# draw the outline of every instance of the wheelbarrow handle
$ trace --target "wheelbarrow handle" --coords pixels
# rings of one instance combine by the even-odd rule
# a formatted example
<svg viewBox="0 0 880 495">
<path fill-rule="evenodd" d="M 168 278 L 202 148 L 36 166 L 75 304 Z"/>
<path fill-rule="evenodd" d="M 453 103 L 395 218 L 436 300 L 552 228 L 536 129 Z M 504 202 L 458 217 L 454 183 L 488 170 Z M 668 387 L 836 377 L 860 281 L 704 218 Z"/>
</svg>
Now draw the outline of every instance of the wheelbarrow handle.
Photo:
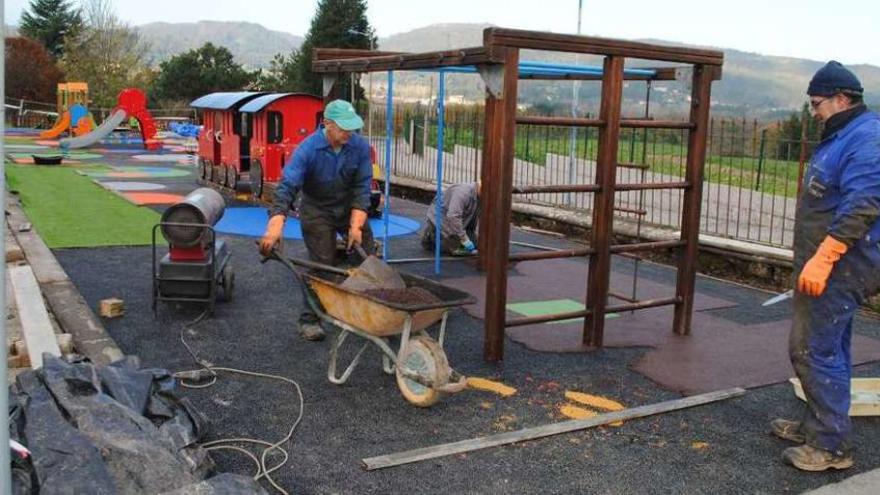
<svg viewBox="0 0 880 495">
<path fill-rule="evenodd" d="M 277 247 L 270 252 L 268 256 L 263 256 L 260 263 L 264 263 L 269 260 L 275 260 L 280 262 L 293 271 L 295 271 L 293 265 L 301 266 L 312 269 L 329 272 L 346 276 L 349 276 L 349 271 L 344 269 L 308 260 L 291 257 L 284 257 Z"/>
</svg>

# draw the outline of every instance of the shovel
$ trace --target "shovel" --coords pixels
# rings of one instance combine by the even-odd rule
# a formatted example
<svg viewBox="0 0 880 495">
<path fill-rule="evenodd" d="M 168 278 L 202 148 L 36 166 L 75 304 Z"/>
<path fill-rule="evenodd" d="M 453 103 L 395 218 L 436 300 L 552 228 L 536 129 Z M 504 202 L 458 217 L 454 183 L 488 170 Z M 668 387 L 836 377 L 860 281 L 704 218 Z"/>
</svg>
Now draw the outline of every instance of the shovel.
<svg viewBox="0 0 880 495">
<path fill-rule="evenodd" d="M 406 284 L 402 278 L 395 269 L 379 259 L 374 255 L 368 255 L 359 244 L 354 244 L 355 249 L 364 260 L 360 266 L 351 270 L 351 275 L 340 285 L 350 290 L 362 291 L 374 289 L 406 289 Z"/>
</svg>

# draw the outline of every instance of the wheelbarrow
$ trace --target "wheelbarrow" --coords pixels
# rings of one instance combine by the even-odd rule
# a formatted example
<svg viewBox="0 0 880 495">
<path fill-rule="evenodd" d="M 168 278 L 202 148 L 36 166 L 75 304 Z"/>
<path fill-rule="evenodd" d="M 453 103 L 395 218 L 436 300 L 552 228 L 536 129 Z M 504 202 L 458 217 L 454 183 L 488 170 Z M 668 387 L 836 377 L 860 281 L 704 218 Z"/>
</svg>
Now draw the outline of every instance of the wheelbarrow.
<svg viewBox="0 0 880 495">
<path fill-rule="evenodd" d="M 308 293 L 308 303 L 319 318 L 341 329 L 331 344 L 328 371 L 328 381 L 338 385 L 345 384 L 360 361 L 362 355 L 371 343 L 381 350 L 383 370 L 388 374 L 394 374 L 401 393 L 408 402 L 419 407 L 430 407 L 444 395 L 461 391 L 466 387 L 466 378 L 450 367 L 443 346 L 449 313 L 452 308 L 477 302 L 471 295 L 425 278 L 405 273 L 400 274 L 408 288 L 418 287 L 434 295 L 440 301 L 429 303 L 404 303 L 386 300 L 372 294 L 348 289 L 341 284 L 352 272 L 344 269 L 297 258 L 285 258 L 274 250 L 268 258 L 281 262 L 292 272 L 299 282 L 308 284 L 317 299 Z M 340 350 L 351 334 L 366 340 L 342 373 L 337 373 Z M 429 335 L 427 329 L 440 321 L 436 340 Z M 399 348 L 395 352 L 391 346 L 391 337 L 399 336 Z M 295 265 L 312 269 L 307 273 L 300 273 Z"/>
</svg>

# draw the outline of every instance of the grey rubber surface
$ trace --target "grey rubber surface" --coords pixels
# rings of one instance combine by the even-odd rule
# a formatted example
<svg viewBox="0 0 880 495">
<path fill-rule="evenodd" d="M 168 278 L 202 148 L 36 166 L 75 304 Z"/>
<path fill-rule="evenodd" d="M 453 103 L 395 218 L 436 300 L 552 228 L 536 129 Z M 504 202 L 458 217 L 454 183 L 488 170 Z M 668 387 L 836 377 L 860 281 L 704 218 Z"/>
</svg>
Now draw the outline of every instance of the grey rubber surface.
<svg viewBox="0 0 880 495">
<path fill-rule="evenodd" d="M 557 410 L 567 389 L 610 397 L 632 407 L 679 397 L 627 368 L 644 349 L 606 349 L 587 354 L 536 353 L 507 340 L 503 364 L 485 364 L 482 359 L 482 324 L 462 311 L 452 313 L 446 349 L 451 365 L 465 374 L 497 379 L 519 390 L 508 400 L 488 393 L 470 391 L 447 397 L 429 410 L 409 406 L 400 396 L 393 377 L 382 374 L 378 352 L 369 350 L 348 384 L 338 387 L 326 381 L 328 341 L 313 344 L 299 339 L 293 327 L 301 305 L 299 287 L 280 264 L 261 265 L 252 239 L 228 237 L 236 272 L 236 298 L 230 303 L 218 303 L 215 317 L 186 332 L 187 339 L 202 357 L 217 365 L 280 374 L 299 381 L 305 395 L 305 418 L 290 447 L 292 459 L 279 473 L 281 484 L 296 493 L 731 493 L 799 493 L 880 466 L 880 418 L 855 419 L 856 466 L 846 472 L 805 474 L 783 464 L 779 455 L 788 444 L 769 435 L 769 421 L 777 417 L 794 417 L 803 407 L 786 383 L 751 390 L 743 397 L 708 406 L 632 421 L 621 427 L 606 427 L 373 472 L 360 468 L 361 458 L 561 421 Z M 92 308 L 107 296 L 125 299 L 126 315 L 104 323 L 125 352 L 138 354 L 145 364 L 180 370 L 194 366 L 179 340 L 180 327 L 200 310 L 162 305 L 156 320 L 150 310 L 150 249 L 141 247 L 59 250 L 56 255 Z M 298 411 L 291 389 L 256 379 L 224 376 L 220 384 L 205 390 L 183 391 L 212 419 L 212 438 L 247 435 L 274 440 L 282 437 Z M 698 291 L 737 302 L 740 307 L 713 311 L 713 315 L 742 322 L 788 317 L 786 305 L 760 308 L 768 293 L 700 277 Z M 392 240 L 391 258 L 424 256 L 414 235 Z M 244 474 L 251 472 L 252 462 L 234 452 L 217 454 L 219 468 Z M 645 263 L 639 275 L 668 284 L 675 273 L 668 267 Z M 395 199 L 395 212 L 421 220 L 425 206 Z M 445 262 L 443 279 L 474 273 L 468 262 Z M 564 246 L 568 241 L 516 231 L 516 240 Z M 877 337 L 878 322 L 860 317 L 855 331 Z M 877 363 L 857 368 L 857 374 L 878 376 L 880 368 Z M 430 275 L 431 264 L 407 265 L 407 271 Z M 614 270 L 632 269 L 630 260 L 614 259 Z M 300 242 L 287 244 L 288 253 L 304 255 Z M 658 321 L 659 332 L 668 324 Z"/>
</svg>

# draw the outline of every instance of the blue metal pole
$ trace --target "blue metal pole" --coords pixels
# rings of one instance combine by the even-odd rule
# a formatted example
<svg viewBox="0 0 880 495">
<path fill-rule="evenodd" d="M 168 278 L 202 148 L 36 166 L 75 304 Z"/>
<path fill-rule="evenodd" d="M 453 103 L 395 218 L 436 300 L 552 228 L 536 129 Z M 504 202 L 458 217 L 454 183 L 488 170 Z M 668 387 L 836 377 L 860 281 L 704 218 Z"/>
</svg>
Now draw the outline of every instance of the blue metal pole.
<svg viewBox="0 0 880 495">
<path fill-rule="evenodd" d="M 387 75 L 388 79 L 386 98 L 386 128 L 385 151 L 384 198 L 385 200 L 383 208 L 383 225 L 384 229 L 383 236 L 383 259 L 388 259 L 388 248 L 390 212 L 390 194 L 392 147 L 392 139 L 394 127 L 393 122 L 393 71 L 388 71 Z"/>
<path fill-rule="evenodd" d="M 437 160 L 437 191 L 435 205 L 435 274 L 440 274 L 441 270 L 440 266 L 442 209 L 443 204 L 442 195 L 443 163 L 444 132 L 445 122 L 445 73 L 442 69 L 439 73 L 438 104 L 438 124 L 437 139 L 438 143 Z"/>
</svg>

